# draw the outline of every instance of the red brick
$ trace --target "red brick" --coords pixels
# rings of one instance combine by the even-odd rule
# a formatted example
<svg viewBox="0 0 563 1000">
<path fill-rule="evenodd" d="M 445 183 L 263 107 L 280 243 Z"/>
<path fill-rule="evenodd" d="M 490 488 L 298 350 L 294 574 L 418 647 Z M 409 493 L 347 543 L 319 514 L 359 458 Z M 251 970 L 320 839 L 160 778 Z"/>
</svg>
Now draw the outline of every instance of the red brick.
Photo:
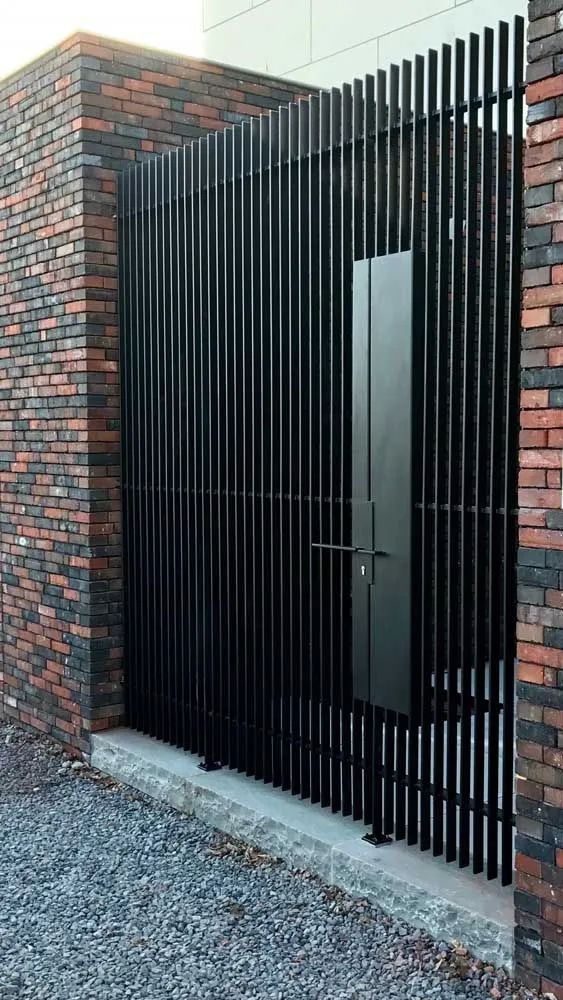
<svg viewBox="0 0 563 1000">
<path fill-rule="evenodd" d="M 543 720 L 546 725 L 555 727 L 555 728 L 563 730 L 563 710 L 546 707 L 543 711 Z"/>
<path fill-rule="evenodd" d="M 539 664 L 547 666 L 551 666 L 560 669 L 563 665 L 563 651 L 545 646 L 523 643 L 518 643 L 518 656 L 521 661 L 527 661 L 531 664 Z"/>
<path fill-rule="evenodd" d="M 24 88 L 19 90 L 12 95 L 8 99 L 8 103 L 9 107 L 13 107 L 17 104 L 21 102 L 27 95 L 27 90 L 28 89 Z"/>
<path fill-rule="evenodd" d="M 119 87 L 107 84 L 102 84 L 101 89 L 102 94 L 121 100 L 129 100 L 131 95 L 129 91 L 123 87 Z"/>
<path fill-rule="evenodd" d="M 526 148 L 525 155 L 525 164 L 527 168 L 534 167 L 538 165 L 558 160 L 563 156 L 563 143 L 560 139 L 556 139 L 555 141 L 541 145 Z"/>
<path fill-rule="evenodd" d="M 546 470 L 526 469 L 520 468 L 518 476 L 518 483 L 520 488 L 534 487 L 543 488 L 546 486 Z"/>
<path fill-rule="evenodd" d="M 563 95 L 563 75 L 556 75 L 534 83 L 528 84 L 526 91 L 526 100 L 529 105 L 541 102 L 556 96 Z"/>
<path fill-rule="evenodd" d="M 129 100 L 122 103 L 122 109 L 128 113 L 142 116 L 145 115 L 158 113 L 157 109 L 165 109 L 170 107 L 170 100 L 162 96 L 141 92 L 137 92 L 129 95 Z"/>
<path fill-rule="evenodd" d="M 128 89 L 129 91 L 142 92 L 150 94 L 154 93 L 154 83 L 143 79 L 140 80 L 126 77 L 123 81 L 123 87 Z"/>
<path fill-rule="evenodd" d="M 526 209 L 526 219 L 527 225 L 531 226 L 544 225 L 563 221 L 563 205 L 559 200 L 550 204 L 547 204 L 532 208 Z"/>
<path fill-rule="evenodd" d="M 533 309 L 524 309 L 522 313 L 522 325 L 525 329 L 544 326 L 548 326 L 550 322 L 550 308 L 535 308 Z"/>
<path fill-rule="evenodd" d="M 136 99 L 138 95 L 130 95 L 129 100 L 121 102 L 121 111 L 128 116 L 130 120 L 134 118 L 142 118 L 143 113 L 147 114 L 148 109 L 143 107 Z M 124 156 L 129 156 L 128 151 L 124 151 Z M 134 154 L 131 150 L 131 159 L 135 158 Z M 164 122 L 162 126 L 164 129 Z"/>
<path fill-rule="evenodd" d="M 543 796 L 544 786 L 536 782 L 517 776 L 516 779 L 516 793 L 528 799 L 539 802 L 543 802 Z"/>
<path fill-rule="evenodd" d="M 527 141 L 530 146 L 534 146 L 539 144 L 550 143 L 554 140 L 563 137 L 563 118 L 549 120 L 535 125 L 527 127 Z"/>
<path fill-rule="evenodd" d="M 529 429 L 536 428 L 541 428 L 550 429 L 556 427 L 563 427 L 563 409 L 547 409 L 537 410 L 522 411 L 520 419 L 521 426 Z"/>
<path fill-rule="evenodd" d="M 520 528 L 529 528 L 542 529 L 546 527 L 545 511 L 541 510 L 533 510 L 525 508 L 519 509 L 518 518 L 518 523 Z"/>
<path fill-rule="evenodd" d="M 516 744 L 516 753 L 519 758 L 539 762 L 543 762 L 543 750 L 540 744 L 528 741 L 517 739 Z M 529 683 L 536 683 L 524 676 L 518 678 Z M 543 683 L 543 681 L 539 681 L 538 683 Z"/>
<path fill-rule="evenodd" d="M 556 452 L 548 449 L 531 449 L 520 451 L 520 466 L 524 468 L 555 468 L 559 469 L 561 465 L 561 457 L 556 454 Z"/>
<path fill-rule="evenodd" d="M 524 306 L 527 308 L 533 308 L 538 306 L 559 304 L 563 303 L 563 287 L 559 284 L 555 284 L 525 289 L 523 297 Z M 563 202 L 561 207 L 563 215 Z"/>
<path fill-rule="evenodd" d="M 529 858 L 525 855 L 517 852 L 515 856 L 515 866 L 516 870 L 533 876 L 540 877 L 541 873 L 541 863 L 533 859 Z"/>
<path fill-rule="evenodd" d="M 88 117 L 78 117 L 71 124 L 72 131 L 83 130 L 90 130 L 106 132 L 112 132 L 116 129 L 114 123 L 100 119 Z"/>
<path fill-rule="evenodd" d="M 545 448 L 548 444 L 548 433 L 545 429 L 539 430 L 528 430 L 530 429 L 520 431 L 519 440 L 520 448 Z"/>
<path fill-rule="evenodd" d="M 561 456 L 558 456 L 554 449 L 552 452 L 549 448 L 530 448 L 520 450 L 520 467 L 524 469 L 560 469 L 561 465 Z"/>
<path fill-rule="evenodd" d="M 561 506 L 561 495 L 559 490 L 555 489 L 550 490 L 532 489 L 520 489 L 518 495 L 518 502 L 520 506 L 527 507 L 537 507 L 555 509 Z"/>
<path fill-rule="evenodd" d="M 560 159 L 555 159 L 550 162 L 540 163 L 536 166 L 528 166 L 525 170 L 525 184 L 529 187 L 539 186 L 549 183 L 557 182 L 563 179 L 563 161 Z M 545 147 L 538 147 L 539 150 Z"/>
<path fill-rule="evenodd" d="M 520 394 L 520 404 L 522 409 L 547 407 L 549 403 L 549 394 L 548 390 L 542 389 L 535 389 L 531 390 L 522 390 Z"/>
<path fill-rule="evenodd" d="M 172 88 L 179 88 L 181 81 L 179 76 L 173 76 L 168 74 L 143 70 L 141 73 L 141 80 L 146 81 L 164 86 L 168 86 Z"/>
<path fill-rule="evenodd" d="M 518 663 L 517 674 L 518 680 L 539 685 L 544 683 L 544 669 L 543 665 L 535 663 L 527 663 L 522 660 Z"/>
<path fill-rule="evenodd" d="M 545 548 L 550 548 L 559 550 L 563 549 L 563 533 L 557 529 L 550 530 L 539 527 L 533 527 L 521 527 L 519 531 L 519 541 L 521 545 L 530 547 Z"/>
</svg>

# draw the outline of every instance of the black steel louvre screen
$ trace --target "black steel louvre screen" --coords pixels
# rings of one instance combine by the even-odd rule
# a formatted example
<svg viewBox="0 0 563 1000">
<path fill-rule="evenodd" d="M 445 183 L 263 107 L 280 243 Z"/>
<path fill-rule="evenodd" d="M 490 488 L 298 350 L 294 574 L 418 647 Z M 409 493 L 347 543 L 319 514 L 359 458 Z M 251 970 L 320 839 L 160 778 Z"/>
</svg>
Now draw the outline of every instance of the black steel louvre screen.
<svg viewBox="0 0 563 1000">
<path fill-rule="evenodd" d="M 436 53 L 261 117 L 136 165 L 122 175 L 119 188 L 120 290 L 126 644 L 129 722 L 136 728 L 202 756 L 208 767 L 219 762 L 369 824 L 377 836 L 388 833 L 489 875 L 509 883 L 512 873 L 516 455 L 522 183 L 523 21 L 514 26 L 509 80 L 508 25 L 442 48 L 440 80 Z M 422 416 L 418 430 L 415 590 L 422 620 L 413 670 L 420 675 L 420 712 L 409 719 L 353 699 L 351 662 L 351 554 L 312 546 L 316 543 L 351 546 L 351 349 L 353 261 L 412 248 L 421 254 L 425 304 L 415 327 L 422 359 L 417 376 Z"/>
</svg>

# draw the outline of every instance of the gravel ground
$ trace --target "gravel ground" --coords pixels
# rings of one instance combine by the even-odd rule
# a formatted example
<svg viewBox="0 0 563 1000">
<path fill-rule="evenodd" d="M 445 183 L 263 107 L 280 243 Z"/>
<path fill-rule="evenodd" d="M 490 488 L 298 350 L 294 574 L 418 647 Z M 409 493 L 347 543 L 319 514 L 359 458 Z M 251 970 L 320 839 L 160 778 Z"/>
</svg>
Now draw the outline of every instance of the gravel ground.
<svg viewBox="0 0 563 1000">
<path fill-rule="evenodd" d="M 253 849 L 225 838 L 198 821 L 158 805 L 66 759 L 57 747 L 0 723 L 0 1000 L 155 1000 L 236 1000 L 240 998 L 320 1000 L 401 1000 L 532 997 L 501 973 L 474 961 L 459 947 L 436 944 L 424 934 L 390 919 L 363 901 L 354 900 L 306 873 L 294 871 Z"/>
</svg>

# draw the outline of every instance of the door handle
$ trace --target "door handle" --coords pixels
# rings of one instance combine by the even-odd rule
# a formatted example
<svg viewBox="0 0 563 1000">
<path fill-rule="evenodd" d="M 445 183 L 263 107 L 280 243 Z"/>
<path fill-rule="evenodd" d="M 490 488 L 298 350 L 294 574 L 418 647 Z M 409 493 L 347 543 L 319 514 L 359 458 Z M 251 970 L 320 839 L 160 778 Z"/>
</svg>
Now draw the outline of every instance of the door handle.
<svg viewBox="0 0 563 1000">
<path fill-rule="evenodd" d="M 374 549 L 369 549 L 361 547 L 337 545 L 326 543 L 312 543 L 313 548 L 334 550 L 373 556 L 387 556 L 390 554 L 382 550 Z"/>
</svg>

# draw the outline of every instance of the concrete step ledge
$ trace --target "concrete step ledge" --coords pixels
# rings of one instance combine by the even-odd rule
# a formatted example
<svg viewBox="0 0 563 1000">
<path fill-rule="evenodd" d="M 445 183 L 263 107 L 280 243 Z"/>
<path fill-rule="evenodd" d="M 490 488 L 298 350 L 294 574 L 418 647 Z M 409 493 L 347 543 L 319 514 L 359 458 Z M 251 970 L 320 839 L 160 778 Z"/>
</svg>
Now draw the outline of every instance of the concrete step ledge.
<svg viewBox="0 0 563 1000">
<path fill-rule="evenodd" d="M 119 781 L 185 813 L 192 814 L 221 831 L 248 842 L 286 861 L 291 867 L 311 870 L 328 883 L 366 898 L 391 915 L 427 931 L 440 940 L 463 942 L 475 956 L 511 971 L 513 962 L 513 890 L 474 876 L 414 848 L 395 843 L 378 849 L 362 840 L 366 827 L 228 769 L 207 773 L 198 768 L 199 758 L 127 729 L 118 729 L 92 736 L 92 766 Z"/>
</svg>

